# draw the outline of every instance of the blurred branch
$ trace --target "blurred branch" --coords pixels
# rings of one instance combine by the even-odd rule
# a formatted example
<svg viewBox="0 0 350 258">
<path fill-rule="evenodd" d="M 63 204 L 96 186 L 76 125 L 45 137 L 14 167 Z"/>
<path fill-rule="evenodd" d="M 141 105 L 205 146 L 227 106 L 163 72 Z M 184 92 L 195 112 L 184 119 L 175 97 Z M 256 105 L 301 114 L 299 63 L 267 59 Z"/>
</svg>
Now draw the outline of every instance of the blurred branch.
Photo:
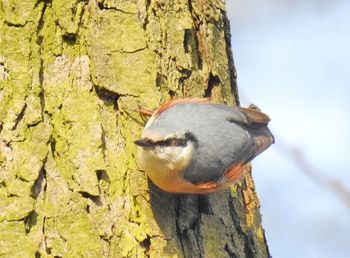
<svg viewBox="0 0 350 258">
<path fill-rule="evenodd" d="M 309 177 L 316 183 L 322 187 L 333 193 L 340 199 L 350 208 L 350 192 L 344 184 L 339 180 L 333 178 L 329 176 L 323 171 L 319 168 L 315 166 L 308 160 L 303 152 L 299 149 L 292 146 L 280 139 L 278 141 L 277 147 L 298 166 L 303 173 Z"/>
<path fill-rule="evenodd" d="M 350 208 L 350 192 L 344 184 L 339 180 L 331 177 L 321 169 L 317 167 L 309 161 L 301 149 L 299 149 L 291 145 L 279 137 L 274 136 L 278 139 L 275 144 L 285 156 L 289 158 L 299 167 L 300 171 L 313 180 L 317 184 L 336 195 L 344 204 Z M 243 100 L 247 103 L 252 103 L 241 89 L 240 94 L 241 101 Z"/>
</svg>

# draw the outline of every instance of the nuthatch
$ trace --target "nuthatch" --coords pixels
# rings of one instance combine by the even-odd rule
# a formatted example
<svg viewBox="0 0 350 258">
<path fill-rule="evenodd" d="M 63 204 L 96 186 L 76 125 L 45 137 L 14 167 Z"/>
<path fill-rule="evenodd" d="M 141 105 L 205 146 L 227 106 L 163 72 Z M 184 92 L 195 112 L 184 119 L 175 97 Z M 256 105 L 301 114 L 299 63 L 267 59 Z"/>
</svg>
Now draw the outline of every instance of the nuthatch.
<svg viewBox="0 0 350 258">
<path fill-rule="evenodd" d="M 168 101 L 159 107 L 153 114 L 147 123 L 142 133 L 141 139 L 134 141 L 139 147 L 139 164 L 156 186 L 168 192 L 183 193 L 209 193 L 225 187 L 237 181 L 242 175 L 246 169 L 247 163 L 274 143 L 274 138 L 267 126 L 270 119 L 267 115 L 255 109 L 237 107 L 211 103 L 207 99 L 185 98 Z"/>
</svg>

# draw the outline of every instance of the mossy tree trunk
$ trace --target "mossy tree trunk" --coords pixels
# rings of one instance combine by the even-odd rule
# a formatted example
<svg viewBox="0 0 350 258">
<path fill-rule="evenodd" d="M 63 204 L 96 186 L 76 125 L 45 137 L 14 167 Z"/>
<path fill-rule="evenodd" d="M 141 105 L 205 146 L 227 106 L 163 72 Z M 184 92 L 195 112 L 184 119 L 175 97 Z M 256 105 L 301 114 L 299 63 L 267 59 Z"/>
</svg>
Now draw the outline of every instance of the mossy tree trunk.
<svg viewBox="0 0 350 258">
<path fill-rule="evenodd" d="M 259 206 L 250 174 L 231 189 L 208 195 L 173 195 L 162 192 L 150 183 L 137 166 L 133 141 L 139 137 L 145 121 L 136 111 L 138 104 L 150 108 L 155 108 L 166 99 L 185 96 L 208 96 L 214 101 L 237 105 L 236 77 L 230 47 L 229 26 L 223 1 L 179 0 L 175 1 L 157 0 L 28 0 L 24 1 L 4 0 L 0 2 L 0 216 L 0 256 L 9 257 L 262 257 L 269 256 L 260 219 Z"/>
</svg>

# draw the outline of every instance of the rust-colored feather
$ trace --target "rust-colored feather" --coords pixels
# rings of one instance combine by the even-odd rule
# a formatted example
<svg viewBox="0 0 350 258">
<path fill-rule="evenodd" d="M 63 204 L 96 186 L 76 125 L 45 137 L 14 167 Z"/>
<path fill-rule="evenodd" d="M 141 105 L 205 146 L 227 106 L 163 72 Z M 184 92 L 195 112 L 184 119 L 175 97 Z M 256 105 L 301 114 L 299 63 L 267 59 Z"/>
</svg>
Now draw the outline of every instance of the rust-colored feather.
<svg viewBox="0 0 350 258">
<path fill-rule="evenodd" d="M 236 181 L 242 177 L 246 170 L 246 164 L 242 161 L 237 164 L 232 165 L 223 175 L 219 182 L 223 184 L 232 183 Z"/>
<path fill-rule="evenodd" d="M 174 99 L 167 101 L 160 106 L 155 112 L 154 115 L 157 116 L 164 111 L 169 108 L 178 104 L 185 103 L 197 103 L 201 104 L 205 103 L 209 103 L 209 99 L 205 98 L 181 98 L 179 99 Z"/>
<path fill-rule="evenodd" d="M 153 114 L 147 123 L 146 127 L 152 124 L 156 117 L 158 116 L 164 111 L 178 104 L 185 103 L 195 103 L 199 104 L 210 103 L 209 99 L 205 98 L 182 98 L 178 99 L 175 99 L 169 100 L 162 104 Z"/>
<path fill-rule="evenodd" d="M 248 120 L 248 122 L 249 124 L 256 123 L 267 125 L 270 120 L 270 118 L 265 114 L 257 110 L 249 108 L 245 108 L 239 107 L 240 110 L 244 113 Z"/>
<path fill-rule="evenodd" d="M 214 181 L 196 184 L 197 189 L 198 188 L 199 192 L 207 192 L 207 193 L 216 191 L 217 190 L 225 187 L 235 182 L 241 178 L 245 173 L 247 170 L 247 164 L 244 164 L 244 162 L 239 162 L 241 163 L 235 164 L 228 169 L 222 176 L 218 181 Z"/>
<path fill-rule="evenodd" d="M 260 136 L 256 136 L 255 139 L 256 148 L 254 156 L 255 157 L 261 153 L 265 150 L 272 144 L 274 143 L 274 138 L 271 136 L 266 136 L 262 135 Z"/>
<path fill-rule="evenodd" d="M 201 193 L 208 193 L 213 192 L 221 188 L 221 185 L 216 182 L 205 182 L 207 183 L 202 183 L 195 185 L 196 188 L 196 192 Z"/>
</svg>

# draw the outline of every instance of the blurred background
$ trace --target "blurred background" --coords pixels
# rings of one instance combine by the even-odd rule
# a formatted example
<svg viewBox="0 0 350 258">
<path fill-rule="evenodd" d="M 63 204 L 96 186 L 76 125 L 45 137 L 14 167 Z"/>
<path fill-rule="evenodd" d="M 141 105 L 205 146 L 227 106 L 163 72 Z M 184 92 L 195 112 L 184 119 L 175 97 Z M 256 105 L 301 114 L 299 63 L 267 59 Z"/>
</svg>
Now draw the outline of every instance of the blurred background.
<svg viewBox="0 0 350 258">
<path fill-rule="evenodd" d="M 238 83 L 242 106 L 255 103 L 272 118 L 270 126 L 276 138 L 276 144 L 253 161 L 253 175 L 261 203 L 261 211 L 267 240 L 273 257 L 350 257 L 350 90 L 350 0 L 267 0 L 263 1 L 249 0 L 227 0 L 228 15 L 231 22 L 232 44 L 238 76 Z"/>
</svg>

